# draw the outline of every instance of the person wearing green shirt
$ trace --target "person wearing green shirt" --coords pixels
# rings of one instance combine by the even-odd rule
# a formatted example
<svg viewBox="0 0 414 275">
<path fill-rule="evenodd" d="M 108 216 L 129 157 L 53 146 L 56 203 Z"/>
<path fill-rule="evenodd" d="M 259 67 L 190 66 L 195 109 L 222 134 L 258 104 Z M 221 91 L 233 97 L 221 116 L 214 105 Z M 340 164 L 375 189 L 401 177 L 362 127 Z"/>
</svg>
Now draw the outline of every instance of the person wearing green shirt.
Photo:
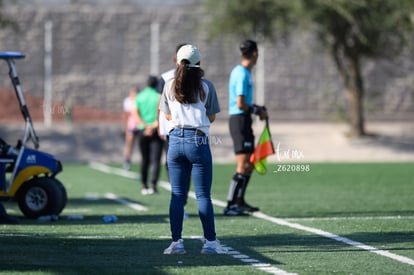
<svg viewBox="0 0 414 275">
<path fill-rule="evenodd" d="M 164 140 L 160 138 L 158 131 L 158 106 L 160 98 L 160 94 L 157 90 L 158 79 L 154 76 L 149 76 L 147 82 L 147 87 L 140 91 L 135 98 L 135 105 L 133 110 L 133 114 L 137 123 L 137 128 L 143 132 L 139 142 L 140 151 L 142 156 L 141 159 L 141 177 L 142 187 L 141 194 L 146 195 L 157 193 L 157 183 L 159 178 L 163 146 Z M 150 168 L 152 172 L 150 181 L 151 183 L 151 189 L 148 185 L 148 176 Z"/>
</svg>

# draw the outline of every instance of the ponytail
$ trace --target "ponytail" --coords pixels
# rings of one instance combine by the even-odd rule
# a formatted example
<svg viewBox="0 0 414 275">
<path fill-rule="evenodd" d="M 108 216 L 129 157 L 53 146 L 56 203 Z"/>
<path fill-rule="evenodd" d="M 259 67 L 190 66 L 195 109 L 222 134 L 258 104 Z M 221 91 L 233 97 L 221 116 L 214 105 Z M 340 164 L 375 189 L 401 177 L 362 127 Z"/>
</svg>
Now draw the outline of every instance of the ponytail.
<svg viewBox="0 0 414 275">
<path fill-rule="evenodd" d="M 201 80 L 204 75 L 204 71 L 199 67 L 188 67 L 189 62 L 184 59 L 177 66 L 175 77 L 173 85 L 174 89 L 174 95 L 177 101 L 182 104 L 188 104 L 197 103 L 199 100 L 204 101 L 206 95 L 202 85 L 202 80 Z"/>
</svg>

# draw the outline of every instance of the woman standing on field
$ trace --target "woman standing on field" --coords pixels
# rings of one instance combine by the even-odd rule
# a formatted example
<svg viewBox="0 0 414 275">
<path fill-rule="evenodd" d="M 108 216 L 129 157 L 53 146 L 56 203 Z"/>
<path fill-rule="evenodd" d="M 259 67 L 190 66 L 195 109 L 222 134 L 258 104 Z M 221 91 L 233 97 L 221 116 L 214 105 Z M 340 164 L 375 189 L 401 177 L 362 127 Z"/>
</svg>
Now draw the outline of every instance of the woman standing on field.
<svg viewBox="0 0 414 275">
<path fill-rule="evenodd" d="M 222 254 L 227 252 L 216 238 L 213 206 L 211 200 L 212 170 L 212 160 L 208 137 L 210 124 L 215 120 L 215 116 L 220 110 L 215 89 L 211 82 L 203 78 L 204 72 L 200 67 L 201 56 L 198 48 L 192 45 L 183 45 L 177 53 L 177 68 L 175 76 L 165 84 L 160 104 L 160 109 L 168 121 L 171 128 L 169 132 L 169 146 L 167 160 L 172 191 L 169 211 L 172 242 L 170 246 L 164 250 L 164 254 L 184 254 L 185 252 L 182 236 L 184 206 L 187 194 L 189 177 L 192 177 L 198 205 L 199 215 L 203 228 L 205 241 L 200 253 L 211 254 Z"/>
</svg>

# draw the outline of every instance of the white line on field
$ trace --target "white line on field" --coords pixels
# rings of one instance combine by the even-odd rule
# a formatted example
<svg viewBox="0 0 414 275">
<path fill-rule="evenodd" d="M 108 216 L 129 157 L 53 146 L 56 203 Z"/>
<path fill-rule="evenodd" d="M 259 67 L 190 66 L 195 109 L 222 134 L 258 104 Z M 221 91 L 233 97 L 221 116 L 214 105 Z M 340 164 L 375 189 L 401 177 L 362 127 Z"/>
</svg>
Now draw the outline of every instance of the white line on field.
<svg viewBox="0 0 414 275">
<path fill-rule="evenodd" d="M 111 174 L 114 174 L 133 179 L 137 179 L 139 177 L 136 173 L 115 168 L 109 166 L 104 164 L 95 162 L 92 162 L 88 164 L 92 168 L 99 171 Z M 142 205 L 135 203 L 129 201 L 118 197 L 114 194 L 112 193 L 108 193 L 104 196 L 107 198 L 115 201 L 119 203 L 127 206 L 135 210 L 140 211 L 147 211 L 148 209 Z"/>
<path fill-rule="evenodd" d="M 91 211 L 92 210 L 87 208 L 77 209 L 73 209 L 66 207 L 65 208 L 65 214 L 71 214 L 75 213 L 76 214 L 83 213 L 87 213 Z"/>
<path fill-rule="evenodd" d="M 227 246 L 223 244 L 223 246 L 227 248 L 229 252 L 228 253 L 230 256 L 241 261 L 242 262 L 250 265 L 256 268 L 271 274 L 280 275 L 292 275 L 297 273 L 291 273 L 281 269 L 275 267 L 267 263 L 264 263 L 247 255 L 243 254 L 242 255 L 239 251 L 235 250 L 231 247 Z"/>
<path fill-rule="evenodd" d="M 329 232 L 314 228 L 306 226 L 301 225 L 296 223 L 292 223 L 285 220 L 269 216 L 261 212 L 254 212 L 252 216 L 275 223 L 281 225 L 286 226 L 315 234 L 341 242 L 355 247 L 393 259 L 406 264 L 414 265 L 414 260 L 407 257 L 402 256 L 364 244 L 360 242 L 354 241 L 345 237 L 342 237 Z"/>
<path fill-rule="evenodd" d="M 291 218 L 284 218 L 284 220 L 289 221 L 327 221 L 348 220 L 389 220 L 410 219 L 414 219 L 414 216 L 404 216 L 398 215 L 396 216 L 359 216 L 351 217 L 347 216 L 341 217 L 319 217 Z"/>
<path fill-rule="evenodd" d="M 344 237 L 325 231 L 319 229 L 301 225 L 296 223 L 293 223 L 283 219 L 273 217 L 265 214 L 261 212 L 255 212 L 251 215 L 257 218 L 269 221 L 273 223 L 303 231 L 308 232 L 340 242 L 344 243 L 348 245 L 380 255 L 400 262 L 414 266 L 414 260 L 408 257 L 402 256 L 364 244 L 360 242 L 354 241 L 348 238 Z M 227 206 L 225 202 L 217 200 L 212 200 L 214 204 L 223 207 Z M 167 190 L 171 190 L 169 183 L 165 182 L 160 182 L 160 186 L 167 189 Z M 98 164 L 100 165 L 90 166 L 100 171 L 99 166 L 106 167 L 113 169 L 117 168 L 112 168 L 103 164 Z M 190 192 L 189 196 L 195 199 L 195 194 L 192 192 Z"/>
<path fill-rule="evenodd" d="M 120 176 L 132 179 L 139 179 L 139 175 L 137 173 L 116 168 L 100 163 L 96 162 L 90 162 L 89 165 L 90 167 L 105 173 L 120 175 Z"/>
<path fill-rule="evenodd" d="M 95 236 L 91 235 L 87 236 L 80 236 L 78 235 L 74 236 L 68 235 L 70 236 L 63 236 L 58 238 L 62 238 L 67 239 L 67 238 L 72 239 L 84 239 L 99 240 L 104 239 L 102 240 L 120 239 L 125 239 L 125 236 L 109 236 L 111 235 L 105 236 Z"/>
<path fill-rule="evenodd" d="M 290 273 L 283 270 L 275 267 L 267 263 L 264 263 L 247 255 L 243 254 L 242 254 L 238 251 L 233 249 L 233 248 L 221 243 L 222 246 L 228 249 L 228 251 L 227 255 L 239 260 L 244 263 L 249 264 L 254 267 L 261 270 L 271 274 L 278 275 L 294 275 L 297 273 Z M 201 236 L 183 236 L 184 239 L 199 239 L 202 243 L 205 239 Z M 160 236 L 160 238 L 165 239 L 169 239 L 172 237 L 168 236 Z"/>
<path fill-rule="evenodd" d="M 94 235 L 86 235 L 82 236 L 77 235 L 75 236 L 71 235 L 67 236 L 63 236 L 58 236 L 53 238 L 64 239 L 106 239 L 125 239 L 125 236 L 112 236 L 110 235 L 104 236 L 98 235 L 100 236 Z M 46 234 L 37 234 L 39 233 L 33 234 L 26 234 L 12 233 L 8 233 L 4 234 L 0 233 L 0 236 L 5 237 L 23 237 L 34 238 L 38 238 L 51 237 Z"/>
<path fill-rule="evenodd" d="M 104 196 L 107 198 L 115 201 L 119 203 L 127 206 L 135 210 L 140 211 L 147 211 L 148 209 L 144 206 L 137 203 L 134 203 L 124 199 L 118 197 L 114 194 L 112 193 L 108 193 Z"/>
</svg>

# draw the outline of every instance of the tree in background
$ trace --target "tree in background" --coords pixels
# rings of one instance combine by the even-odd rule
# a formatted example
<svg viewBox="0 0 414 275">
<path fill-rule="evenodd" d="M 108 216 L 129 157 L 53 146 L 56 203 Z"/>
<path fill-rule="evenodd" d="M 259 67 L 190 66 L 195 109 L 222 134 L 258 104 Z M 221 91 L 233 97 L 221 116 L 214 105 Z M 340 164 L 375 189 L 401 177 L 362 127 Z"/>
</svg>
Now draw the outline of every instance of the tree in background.
<svg viewBox="0 0 414 275">
<path fill-rule="evenodd" d="M 267 39 L 274 39 L 288 34 L 291 28 L 297 24 L 297 19 L 300 15 L 302 3 L 300 1 L 282 0 L 258 0 L 254 1 L 232 0 L 223 1 L 219 0 L 204 0 L 204 6 L 209 18 L 206 23 L 208 34 L 211 39 L 224 34 L 230 34 L 242 38 L 253 37 L 257 40 L 262 38 Z"/>
<path fill-rule="evenodd" d="M 392 58 L 400 53 L 406 44 L 407 38 L 412 38 L 412 30 L 414 26 L 414 0 L 394 0 L 390 1 L 376 0 L 262 0 L 253 1 L 233 0 L 224 1 L 217 0 L 205 0 L 204 6 L 211 19 L 206 25 L 211 38 L 223 34 L 232 34 L 237 36 L 260 37 L 267 39 L 275 39 L 279 34 L 283 36 L 292 32 L 294 28 L 303 28 L 312 26 L 323 45 L 329 48 L 341 78 L 350 108 L 350 136 L 365 136 L 364 105 L 364 83 L 361 71 L 361 63 L 364 58 Z"/>
<path fill-rule="evenodd" d="M 406 44 L 406 38 L 412 38 L 412 30 L 414 23 L 414 0 L 396 0 L 390 1 L 372 0 L 304 0 L 304 7 L 311 19 L 317 25 L 317 32 L 325 46 L 329 47 L 343 84 L 345 93 L 350 105 L 350 136 L 365 136 L 363 100 L 364 96 L 364 83 L 361 71 L 361 63 L 365 57 L 374 59 L 383 58 L 392 58 L 399 54 Z"/>
</svg>

